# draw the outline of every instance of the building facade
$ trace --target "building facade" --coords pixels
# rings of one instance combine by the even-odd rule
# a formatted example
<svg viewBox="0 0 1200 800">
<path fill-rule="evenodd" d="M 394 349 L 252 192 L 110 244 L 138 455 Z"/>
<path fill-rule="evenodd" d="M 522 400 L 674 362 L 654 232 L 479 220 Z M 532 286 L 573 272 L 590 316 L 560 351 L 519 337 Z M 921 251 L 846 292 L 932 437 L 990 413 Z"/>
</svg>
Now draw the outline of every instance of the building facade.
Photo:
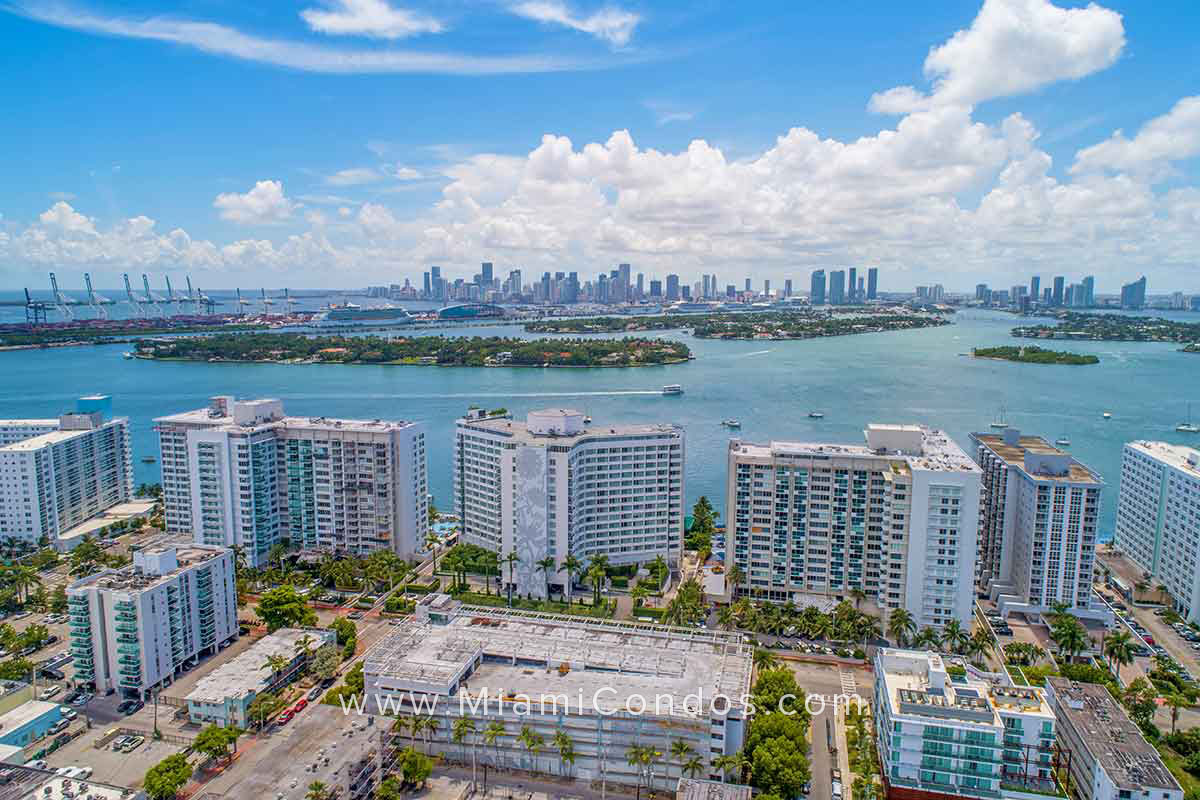
<svg viewBox="0 0 1200 800">
<path fill-rule="evenodd" d="M 1073 796 L 1083 800 L 1182 800 L 1184 791 L 1163 762 L 1157 749 L 1147 741 L 1120 703 L 1114 700 L 1105 685 L 1077 683 L 1064 678 L 1052 677 L 1047 679 L 1047 699 L 1057 719 L 1059 747 L 1070 754 L 1068 771 Z"/>
<path fill-rule="evenodd" d="M 1042 690 L 1029 687 L 1004 687 L 969 672 L 952 678 L 941 655 L 929 652 L 880 648 L 874 661 L 875 689 L 872 701 L 879 758 L 888 800 L 950 800 L 954 798 L 1029 800 L 1040 797 L 1067 797 L 1054 776 L 1063 760 L 1055 753 L 1056 720 Z"/>
<path fill-rule="evenodd" d="M 865 445 L 774 442 L 759 445 L 732 439 L 728 450 L 726 567 L 736 563 L 744 576 L 738 591 L 775 602 L 804 602 L 805 595 L 844 599 L 860 588 L 883 609 L 907 608 L 919 627 L 939 628 L 954 618 L 966 624 L 972 616 L 974 562 L 980 470 L 944 432 L 918 426 L 870 424 L 865 432 Z"/>
<path fill-rule="evenodd" d="M 160 544 L 134 551 L 132 565 L 118 570 L 106 569 L 67 586 L 69 631 L 76 681 L 93 684 L 97 691 L 117 690 L 130 697 L 144 696 L 150 689 L 168 685 L 187 663 L 214 652 L 238 637 L 234 556 L 229 548 L 182 544 Z"/>
<path fill-rule="evenodd" d="M 129 427 L 127 418 L 106 418 L 107 397 L 81 398 L 78 410 L 63 414 L 56 420 L 0 420 L 0 540 L 13 538 L 35 544 L 45 538 L 56 544 L 70 529 L 133 497 L 133 478 Z"/>
<path fill-rule="evenodd" d="M 545 597 L 548 583 L 562 583 L 558 574 L 540 571 L 536 562 L 550 555 L 560 567 L 568 553 L 585 562 L 602 553 L 614 565 L 651 561 L 660 555 L 674 566 L 682 551 L 684 507 L 684 431 L 674 425 L 588 425 L 581 412 L 559 409 L 530 412 L 525 421 L 477 412 L 456 422 L 454 477 L 455 510 L 461 519 L 462 540 L 505 555 L 515 551 L 519 560 L 514 566 L 513 579 L 517 592 Z"/>
<path fill-rule="evenodd" d="M 440 723 L 429 735 L 432 750 L 463 760 L 463 748 L 452 740 L 455 719 L 469 715 L 480 734 L 497 721 L 505 730 L 488 748 L 501 765 L 524 770 L 536 769 L 535 757 L 518 738 L 525 727 L 542 736 L 555 761 L 552 742 L 558 730 L 570 737 L 576 757 L 572 769 L 578 781 L 644 785 L 646 777 L 628 763 L 627 750 L 635 742 L 667 754 L 676 740 L 687 742 L 706 767 L 697 777 L 721 778 L 712 762 L 717 756 L 738 753 L 744 739 L 753 649 L 740 633 L 663 626 L 461 605 L 444 595 L 425 597 L 413 616 L 393 629 L 364 658 L 365 705 L 373 712 L 390 707 L 400 714 L 431 714 Z M 665 758 L 654 769 L 654 790 L 675 790 L 681 765 Z"/>
<path fill-rule="evenodd" d="M 1123 454 L 1114 539 L 1115 546 L 1152 577 L 1152 582 L 1166 586 L 1174 609 L 1190 622 L 1200 621 L 1200 513 L 1200 450 L 1161 442 L 1139 441 L 1125 444 Z"/>
<path fill-rule="evenodd" d="M 977 581 L 981 591 L 988 592 L 1003 616 L 1015 611 L 1036 614 L 1050 610 L 1057 603 L 1066 604 L 1077 616 L 1104 619 L 1108 612 L 1092 599 L 1092 582 L 1102 481 L 1098 474 L 1038 436 L 1023 436 L 1013 427 L 997 433 L 975 433 L 971 437 L 983 475 L 983 492 L 979 509 L 980 540 Z"/>
<path fill-rule="evenodd" d="M 160 442 L 166 530 L 193 535 L 196 543 L 243 547 L 248 565 L 261 565 L 272 547 L 286 539 L 293 547 L 360 555 L 386 548 L 408 559 L 422 549 L 429 524 L 424 426 L 419 423 L 285 416 L 279 400 L 236 401 L 230 397 L 214 397 L 208 408 L 156 419 Z"/>
</svg>

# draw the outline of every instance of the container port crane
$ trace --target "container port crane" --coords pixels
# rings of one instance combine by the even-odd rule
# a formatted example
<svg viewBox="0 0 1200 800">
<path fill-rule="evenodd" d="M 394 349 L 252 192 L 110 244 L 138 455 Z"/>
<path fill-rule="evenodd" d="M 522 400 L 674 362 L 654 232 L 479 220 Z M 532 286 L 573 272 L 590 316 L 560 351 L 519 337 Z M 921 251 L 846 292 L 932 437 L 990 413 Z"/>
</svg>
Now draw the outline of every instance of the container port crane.
<svg viewBox="0 0 1200 800">
<path fill-rule="evenodd" d="M 127 273 L 123 273 L 123 279 L 127 300 L 137 317 L 146 317 L 147 313 L 142 303 L 138 301 L 132 290 L 129 277 Z"/>
<path fill-rule="evenodd" d="M 62 316 L 64 320 L 69 320 L 73 319 L 73 315 L 69 307 L 69 301 L 59 289 L 55 273 L 49 273 L 55 310 Z"/>
<path fill-rule="evenodd" d="M 275 301 L 267 296 L 265 291 L 265 287 L 260 288 L 261 294 L 261 301 L 263 308 L 263 314 L 265 315 L 270 314 L 271 308 L 275 303 Z"/>
<path fill-rule="evenodd" d="M 99 319 L 108 319 L 108 314 L 102 304 L 110 302 L 105 298 L 95 293 L 89 273 L 85 272 L 84 277 L 88 298 L 89 304 Z"/>
</svg>

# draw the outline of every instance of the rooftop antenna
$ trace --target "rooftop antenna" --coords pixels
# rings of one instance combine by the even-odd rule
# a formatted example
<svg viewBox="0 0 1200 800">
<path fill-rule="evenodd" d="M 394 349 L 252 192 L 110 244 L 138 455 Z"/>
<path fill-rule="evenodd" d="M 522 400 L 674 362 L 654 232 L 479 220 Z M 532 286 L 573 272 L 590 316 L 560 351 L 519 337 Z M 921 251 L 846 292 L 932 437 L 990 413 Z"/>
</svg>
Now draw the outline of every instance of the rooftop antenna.
<svg viewBox="0 0 1200 800">
<path fill-rule="evenodd" d="M 96 314 L 98 318 L 104 319 L 108 319 L 108 314 L 101 304 L 109 302 L 104 298 L 97 295 L 94 291 L 89 272 L 84 272 L 84 278 L 87 291 L 89 304 Z"/>
<path fill-rule="evenodd" d="M 55 309 L 66 320 L 72 319 L 73 315 L 68 306 L 68 300 L 59 289 L 56 278 L 55 273 L 51 272 L 49 276 L 52 289 L 53 299 L 55 305 Z"/>
</svg>

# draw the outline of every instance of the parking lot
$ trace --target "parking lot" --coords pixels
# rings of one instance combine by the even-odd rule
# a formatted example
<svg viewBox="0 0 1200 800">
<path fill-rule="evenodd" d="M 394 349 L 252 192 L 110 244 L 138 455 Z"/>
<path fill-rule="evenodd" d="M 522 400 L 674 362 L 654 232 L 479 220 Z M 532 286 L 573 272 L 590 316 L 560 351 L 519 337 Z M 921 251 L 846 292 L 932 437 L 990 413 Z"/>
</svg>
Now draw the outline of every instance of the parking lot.
<svg viewBox="0 0 1200 800">
<path fill-rule="evenodd" d="M 94 726 L 91 730 L 45 758 L 50 769 L 69 766 L 87 766 L 93 769 L 92 780 L 128 787 L 140 786 L 146 771 L 170 754 L 183 751 L 180 746 L 147 738 L 143 744 L 130 752 L 124 753 L 113 750 L 112 743 L 100 750 L 95 747 L 96 741 L 105 735 L 106 729 Z"/>
</svg>

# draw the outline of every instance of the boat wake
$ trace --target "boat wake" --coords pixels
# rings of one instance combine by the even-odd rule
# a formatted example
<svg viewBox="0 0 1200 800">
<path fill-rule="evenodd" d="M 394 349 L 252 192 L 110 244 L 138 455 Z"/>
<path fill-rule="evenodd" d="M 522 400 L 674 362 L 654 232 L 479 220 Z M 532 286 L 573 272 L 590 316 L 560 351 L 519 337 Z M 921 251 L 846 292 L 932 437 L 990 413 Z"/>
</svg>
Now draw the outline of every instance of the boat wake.
<svg viewBox="0 0 1200 800">
<path fill-rule="evenodd" d="M 758 351 L 743 354 L 739 357 L 747 357 L 767 354 L 773 351 L 769 349 Z"/>
</svg>

